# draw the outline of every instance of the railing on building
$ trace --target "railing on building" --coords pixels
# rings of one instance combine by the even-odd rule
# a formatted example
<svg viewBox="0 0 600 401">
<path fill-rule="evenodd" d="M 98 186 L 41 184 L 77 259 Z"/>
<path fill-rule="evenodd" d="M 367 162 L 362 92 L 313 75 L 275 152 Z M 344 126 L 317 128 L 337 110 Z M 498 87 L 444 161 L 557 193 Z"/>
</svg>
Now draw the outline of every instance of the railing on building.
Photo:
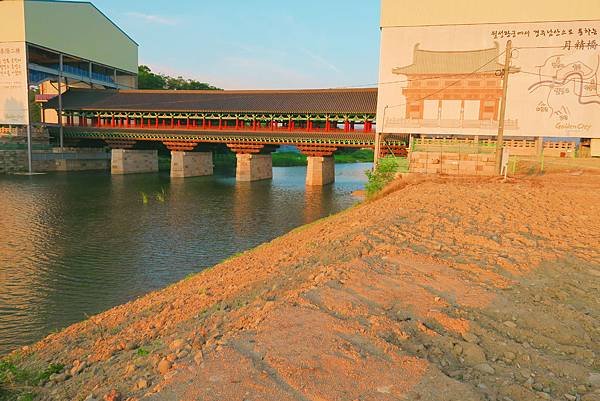
<svg viewBox="0 0 600 401">
<path fill-rule="evenodd" d="M 63 72 L 71 75 L 83 78 L 114 84 L 115 81 L 113 76 L 91 71 L 91 75 L 89 69 L 85 69 L 74 66 L 67 64 L 63 64 Z M 60 69 L 60 64 L 55 64 L 41 65 L 34 63 L 29 62 L 30 67 L 54 70 L 58 72 Z"/>
<path fill-rule="evenodd" d="M 27 138 L 27 129 L 23 127 L 0 127 L 0 137 L 22 137 Z M 31 131 L 32 137 L 47 137 L 48 133 L 44 128 L 40 127 L 31 127 Z"/>
<path fill-rule="evenodd" d="M 465 149 L 474 148 L 491 152 L 495 151 L 496 140 L 491 138 L 481 139 L 459 138 L 413 138 L 414 149 L 421 151 L 436 151 L 440 149 L 447 149 L 452 147 L 458 149 Z M 511 155 L 529 155 L 533 156 L 539 154 L 542 150 L 539 145 L 535 140 L 527 139 L 509 139 L 504 141 L 504 147 L 509 149 Z M 566 157 L 570 153 L 575 151 L 577 147 L 575 141 L 549 141 L 545 140 L 543 143 L 543 152 L 548 156 Z"/>
<path fill-rule="evenodd" d="M 470 120 L 448 119 L 389 119 L 385 126 L 394 127 L 419 128 L 448 128 L 481 129 L 497 129 L 500 122 L 493 120 Z M 518 129 L 518 120 L 512 120 L 508 119 L 505 123 L 505 129 L 509 130 L 514 129 Z"/>
<path fill-rule="evenodd" d="M 440 153 L 494 153 L 496 148 L 496 140 L 484 140 L 464 138 L 413 138 L 413 141 L 411 145 L 411 150 L 417 152 Z"/>
<path fill-rule="evenodd" d="M 0 127 L 0 150 L 23 150 L 27 149 L 27 130 L 23 127 Z M 47 130 L 42 127 L 31 127 L 32 149 L 41 150 L 49 149 L 49 135 Z"/>
</svg>

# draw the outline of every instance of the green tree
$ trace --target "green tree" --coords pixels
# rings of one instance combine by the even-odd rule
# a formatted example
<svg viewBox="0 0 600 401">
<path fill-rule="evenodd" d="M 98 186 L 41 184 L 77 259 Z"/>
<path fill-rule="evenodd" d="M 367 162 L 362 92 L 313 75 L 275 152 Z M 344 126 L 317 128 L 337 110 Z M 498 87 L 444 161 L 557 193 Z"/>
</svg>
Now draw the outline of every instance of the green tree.
<svg viewBox="0 0 600 401">
<path fill-rule="evenodd" d="M 393 180 L 396 174 L 400 169 L 399 161 L 397 158 L 388 156 L 379 160 L 378 167 L 373 171 L 369 170 L 365 171 L 368 178 L 368 181 L 365 187 L 368 197 L 372 197 L 380 191 Z"/>
<path fill-rule="evenodd" d="M 166 85 L 165 77 L 161 75 L 153 73 L 150 68 L 144 65 L 140 65 L 138 68 L 138 85 L 139 89 L 165 89 Z"/>
<path fill-rule="evenodd" d="M 37 123 L 41 122 L 41 111 L 40 104 L 36 103 L 35 98 L 36 95 L 39 94 L 39 87 L 29 89 L 29 103 L 30 121 L 33 123 Z"/>
<path fill-rule="evenodd" d="M 167 75 L 152 72 L 148 66 L 142 65 L 138 67 L 138 85 L 139 89 L 177 90 L 222 90 L 209 84 L 190 79 L 187 79 L 180 76 L 175 78 Z"/>
</svg>

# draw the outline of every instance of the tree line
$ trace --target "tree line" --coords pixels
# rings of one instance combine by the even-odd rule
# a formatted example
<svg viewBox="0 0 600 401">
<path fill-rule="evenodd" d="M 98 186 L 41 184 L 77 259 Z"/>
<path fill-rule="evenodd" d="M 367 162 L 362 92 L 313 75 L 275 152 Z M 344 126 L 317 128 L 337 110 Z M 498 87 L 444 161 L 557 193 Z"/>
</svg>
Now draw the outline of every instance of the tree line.
<svg viewBox="0 0 600 401">
<path fill-rule="evenodd" d="M 183 78 L 182 76 L 174 77 L 159 73 L 153 73 L 148 66 L 140 65 L 138 68 L 138 89 L 145 89 L 168 90 L 223 90 L 207 83 L 196 81 L 197 80 Z"/>
</svg>

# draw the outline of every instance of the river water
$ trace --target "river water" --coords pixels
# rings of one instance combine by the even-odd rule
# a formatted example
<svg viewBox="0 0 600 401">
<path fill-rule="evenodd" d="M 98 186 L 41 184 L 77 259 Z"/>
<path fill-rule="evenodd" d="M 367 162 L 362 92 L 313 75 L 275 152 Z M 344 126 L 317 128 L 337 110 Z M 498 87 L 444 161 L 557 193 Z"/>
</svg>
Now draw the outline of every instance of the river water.
<svg viewBox="0 0 600 401">
<path fill-rule="evenodd" d="M 0 176 L 0 356 L 18 347 L 38 340 L 53 331 L 177 281 L 192 273 L 198 272 L 228 257 L 281 235 L 296 227 L 347 208 L 358 201 L 350 193 L 364 186 L 367 164 L 336 165 L 336 184 L 324 188 L 307 189 L 304 184 L 306 167 L 274 168 L 274 180 L 251 183 L 236 183 L 235 178 L 224 175 L 172 180 L 167 173 L 115 176 L 105 173 L 83 173 L 51 174 L 31 177 L 17 176 Z M 149 196 L 146 205 L 142 200 L 142 191 Z"/>
</svg>

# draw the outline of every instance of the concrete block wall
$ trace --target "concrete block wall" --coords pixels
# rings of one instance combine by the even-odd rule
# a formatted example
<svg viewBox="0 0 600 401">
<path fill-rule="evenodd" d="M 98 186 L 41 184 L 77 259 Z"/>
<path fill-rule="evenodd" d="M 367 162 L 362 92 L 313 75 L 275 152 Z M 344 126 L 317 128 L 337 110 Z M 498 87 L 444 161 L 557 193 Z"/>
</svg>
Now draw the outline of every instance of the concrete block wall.
<svg viewBox="0 0 600 401">
<path fill-rule="evenodd" d="M 27 170 L 28 162 L 27 156 L 27 152 L 22 150 L 0 150 L 0 174 L 6 174 L 10 173 L 23 172 Z"/>
<path fill-rule="evenodd" d="M 527 140 L 507 140 L 504 144 L 505 147 L 509 149 L 509 154 L 512 156 L 533 156 L 537 155 L 540 151 L 538 148 L 539 144 L 535 141 Z"/>
<path fill-rule="evenodd" d="M 99 170 L 108 170 L 110 166 L 110 162 L 109 155 L 100 150 L 94 149 L 54 149 L 52 150 L 34 150 L 32 156 L 32 167 L 35 172 L 76 171 Z M 0 174 L 23 172 L 28 170 L 27 150 L 0 150 Z"/>
<path fill-rule="evenodd" d="M 82 171 L 105 170 L 110 170 L 110 158 L 105 159 L 88 159 L 58 160 L 54 164 L 54 170 L 45 170 L 48 171 L 59 171 L 63 172 L 72 171 Z M 33 168 L 37 171 L 42 171 L 35 168 Z"/>
<path fill-rule="evenodd" d="M 410 152 L 409 157 L 409 171 L 414 173 L 431 174 L 466 175 L 470 175 L 491 176 L 495 174 L 495 154 L 442 153 L 424 152 Z"/>
<path fill-rule="evenodd" d="M 6 127 L 0 127 L 0 143 L 25 144 L 27 143 L 27 132 L 26 128 L 18 128 L 14 127 L 10 128 Z M 31 131 L 32 143 L 42 145 L 49 145 L 49 134 L 47 129 L 43 128 L 32 127 Z"/>
<path fill-rule="evenodd" d="M 591 139 L 590 144 L 590 156 L 593 157 L 600 157 L 600 139 Z"/>
<path fill-rule="evenodd" d="M 543 153 L 544 157 L 574 157 L 576 152 L 576 144 L 573 142 L 549 142 L 544 142 Z"/>
</svg>

